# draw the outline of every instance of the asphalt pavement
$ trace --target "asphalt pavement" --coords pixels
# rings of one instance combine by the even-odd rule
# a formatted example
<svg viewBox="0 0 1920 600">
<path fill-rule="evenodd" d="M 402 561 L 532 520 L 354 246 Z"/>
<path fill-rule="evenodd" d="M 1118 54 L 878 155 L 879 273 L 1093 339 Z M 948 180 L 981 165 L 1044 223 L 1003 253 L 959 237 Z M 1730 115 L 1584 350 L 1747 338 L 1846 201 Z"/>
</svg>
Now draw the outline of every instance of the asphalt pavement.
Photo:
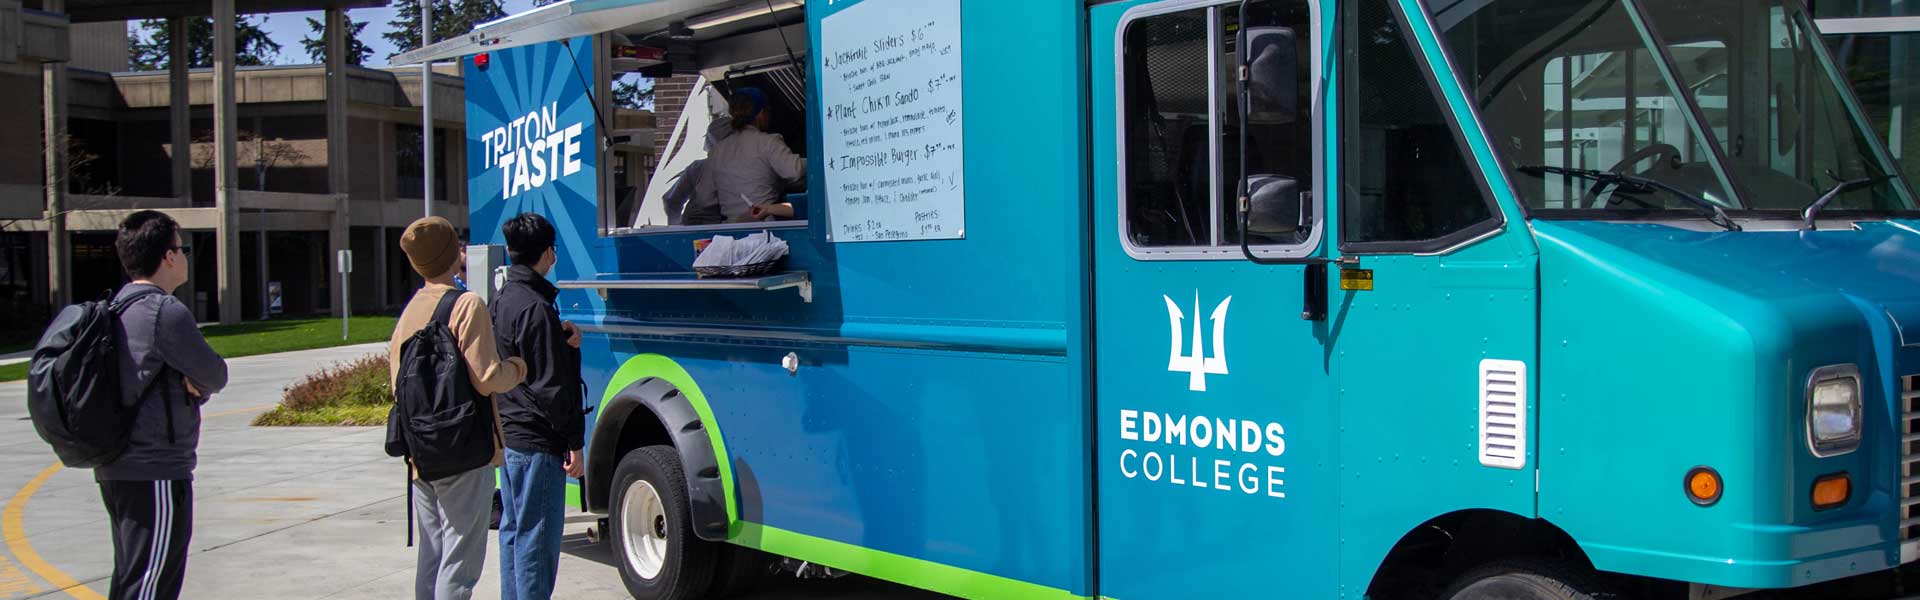
<svg viewBox="0 0 1920 600">
<path fill-rule="evenodd" d="M 266 428 L 249 426 L 252 417 L 276 404 L 287 385 L 318 369 L 386 349 L 383 343 L 232 359 L 230 387 L 207 404 L 194 491 L 195 521 L 183 598 L 389 599 L 411 597 L 415 550 L 406 546 L 406 475 L 402 463 L 383 454 L 381 427 Z M 101 599 L 112 567 L 111 542 L 104 509 L 90 471 L 60 468 L 52 453 L 33 431 L 25 410 L 25 383 L 0 383 L 0 535 L 0 600 L 20 598 Z M 555 597 L 586 600 L 627 598 L 606 545 L 587 542 L 586 531 L 596 517 L 574 513 L 569 519 Z M 935 598 L 939 596 L 855 575 L 835 580 L 798 580 L 780 575 L 751 598 Z M 475 598 L 498 598 L 497 541 L 493 542 Z"/>
</svg>

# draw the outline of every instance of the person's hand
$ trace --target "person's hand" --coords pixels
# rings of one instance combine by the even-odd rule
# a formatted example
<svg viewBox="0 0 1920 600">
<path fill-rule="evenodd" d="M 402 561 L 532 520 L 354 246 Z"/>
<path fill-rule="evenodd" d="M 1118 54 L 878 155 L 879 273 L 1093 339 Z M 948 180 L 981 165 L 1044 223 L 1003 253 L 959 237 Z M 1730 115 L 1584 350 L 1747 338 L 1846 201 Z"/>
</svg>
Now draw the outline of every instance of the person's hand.
<svg viewBox="0 0 1920 600">
<path fill-rule="evenodd" d="M 566 342 L 571 347 L 576 349 L 580 348 L 582 340 L 582 335 L 580 329 L 570 321 L 563 321 L 561 327 L 569 336 Z"/>
<path fill-rule="evenodd" d="M 795 213 L 792 203 L 776 203 L 755 205 L 750 208 L 750 217 L 756 220 L 762 220 L 770 217 L 782 219 L 792 219 Z"/>
<path fill-rule="evenodd" d="M 574 478 L 581 478 L 584 474 L 584 464 L 581 450 L 572 450 L 568 454 L 563 465 L 568 476 Z"/>
<path fill-rule="evenodd" d="M 204 395 L 192 381 L 191 379 L 186 378 L 182 378 L 182 383 L 188 394 L 194 397 L 204 397 Z"/>
</svg>

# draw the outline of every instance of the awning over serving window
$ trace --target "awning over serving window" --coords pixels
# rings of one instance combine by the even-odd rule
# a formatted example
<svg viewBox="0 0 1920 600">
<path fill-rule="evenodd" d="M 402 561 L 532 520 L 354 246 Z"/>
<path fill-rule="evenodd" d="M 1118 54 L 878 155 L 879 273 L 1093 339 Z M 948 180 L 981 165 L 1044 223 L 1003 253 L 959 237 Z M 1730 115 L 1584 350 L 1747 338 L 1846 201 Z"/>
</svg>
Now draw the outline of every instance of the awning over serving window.
<svg viewBox="0 0 1920 600">
<path fill-rule="evenodd" d="M 731 22 L 733 13 L 753 12 L 757 6 L 764 15 L 768 2 L 760 0 L 565 0 L 480 25 L 468 34 L 395 56 L 391 62 L 395 66 L 447 60 L 478 53 L 619 30 L 665 30 L 676 22 L 690 22 L 696 27 L 702 21 L 721 23 Z M 802 2 L 783 1 L 771 3 L 774 8 L 794 7 Z"/>
</svg>

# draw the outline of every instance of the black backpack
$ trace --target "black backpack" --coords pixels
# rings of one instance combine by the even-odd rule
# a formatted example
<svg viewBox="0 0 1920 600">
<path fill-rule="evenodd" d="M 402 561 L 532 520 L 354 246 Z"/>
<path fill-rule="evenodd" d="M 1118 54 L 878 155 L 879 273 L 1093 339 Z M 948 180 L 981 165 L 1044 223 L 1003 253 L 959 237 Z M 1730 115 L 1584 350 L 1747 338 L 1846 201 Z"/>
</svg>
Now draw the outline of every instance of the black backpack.
<svg viewBox="0 0 1920 600">
<path fill-rule="evenodd" d="M 124 395 L 120 378 L 119 349 L 124 338 L 119 317 L 126 308 L 144 297 L 162 293 L 157 290 L 147 290 L 118 301 L 107 299 L 71 305 L 57 315 L 37 344 L 29 366 L 28 410 L 37 434 L 50 445 L 66 468 L 94 468 L 114 462 L 127 448 L 138 406 Z M 162 378 L 157 373 L 150 384 Z"/>
<path fill-rule="evenodd" d="M 440 301 L 430 322 L 402 344 L 393 393 L 396 401 L 389 415 L 386 448 L 388 455 L 407 458 L 423 481 L 432 481 L 470 471 L 490 463 L 494 455 L 494 414 L 489 400 L 474 391 L 460 347 L 447 323 L 456 302 L 466 292 L 448 291 Z"/>
</svg>

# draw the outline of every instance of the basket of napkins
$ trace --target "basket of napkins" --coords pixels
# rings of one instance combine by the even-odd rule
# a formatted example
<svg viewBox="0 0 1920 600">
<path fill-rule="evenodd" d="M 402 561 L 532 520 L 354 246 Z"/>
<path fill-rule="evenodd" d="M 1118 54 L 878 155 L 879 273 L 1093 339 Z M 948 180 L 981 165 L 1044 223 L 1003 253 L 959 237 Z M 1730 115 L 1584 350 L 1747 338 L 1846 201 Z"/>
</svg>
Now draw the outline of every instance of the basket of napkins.
<svg viewBox="0 0 1920 600">
<path fill-rule="evenodd" d="M 773 236 L 768 232 L 761 232 L 737 239 L 722 235 L 713 237 L 700 252 L 693 263 L 696 274 L 703 278 L 732 278 L 764 275 L 778 270 L 788 254 L 789 248 L 787 241 Z"/>
</svg>

